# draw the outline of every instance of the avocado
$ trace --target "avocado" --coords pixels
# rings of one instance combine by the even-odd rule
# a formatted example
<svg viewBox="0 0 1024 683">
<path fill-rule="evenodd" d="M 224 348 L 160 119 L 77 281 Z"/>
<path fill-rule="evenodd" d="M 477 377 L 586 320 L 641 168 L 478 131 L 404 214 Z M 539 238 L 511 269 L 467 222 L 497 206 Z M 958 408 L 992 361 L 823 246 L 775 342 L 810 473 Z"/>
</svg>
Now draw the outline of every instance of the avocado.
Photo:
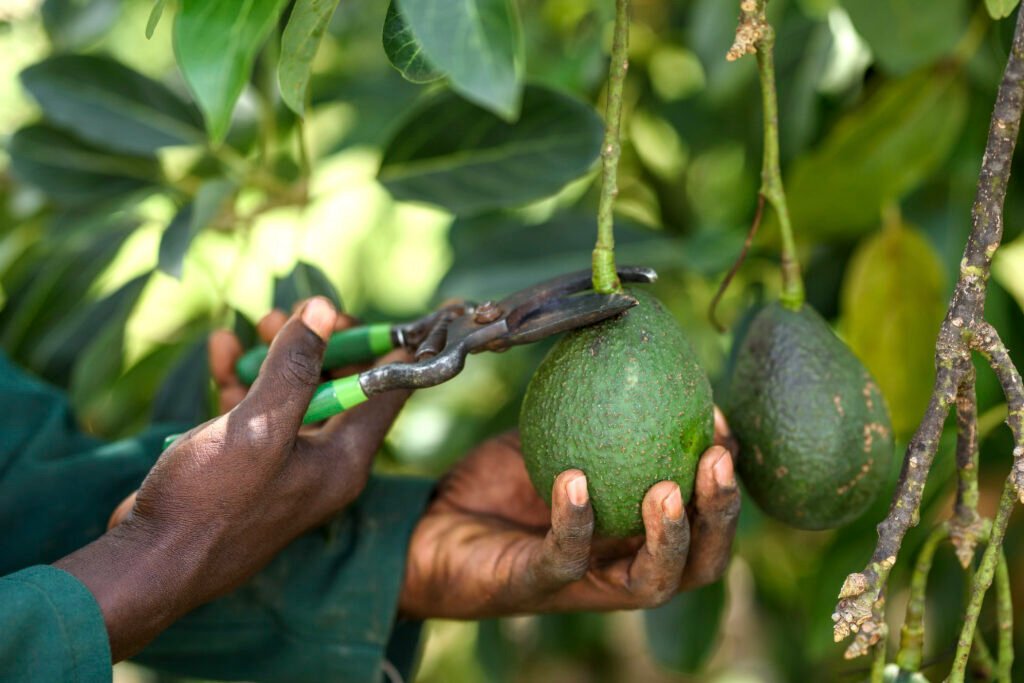
<svg viewBox="0 0 1024 683">
<path fill-rule="evenodd" d="M 776 303 L 764 307 L 753 319 L 737 353 L 723 408 L 741 449 L 736 468 L 752 499 L 768 514 L 797 528 L 816 530 L 836 527 L 852 521 L 866 510 L 884 485 L 893 457 L 892 427 L 884 400 L 872 376 L 815 310 L 804 303 L 797 311 Z"/>
<path fill-rule="evenodd" d="M 626 537 L 644 533 L 640 506 L 647 490 L 662 479 L 678 482 L 685 502 L 691 497 L 698 458 L 713 442 L 713 404 L 710 384 L 677 322 L 655 297 L 643 291 L 629 291 L 640 303 L 616 318 L 566 334 L 549 352 L 530 381 L 521 409 L 520 429 L 524 459 L 532 481 L 539 494 L 550 503 L 553 482 L 560 472 L 577 467 L 587 475 L 589 492 L 595 516 L 595 532 L 601 536 Z"/>
</svg>

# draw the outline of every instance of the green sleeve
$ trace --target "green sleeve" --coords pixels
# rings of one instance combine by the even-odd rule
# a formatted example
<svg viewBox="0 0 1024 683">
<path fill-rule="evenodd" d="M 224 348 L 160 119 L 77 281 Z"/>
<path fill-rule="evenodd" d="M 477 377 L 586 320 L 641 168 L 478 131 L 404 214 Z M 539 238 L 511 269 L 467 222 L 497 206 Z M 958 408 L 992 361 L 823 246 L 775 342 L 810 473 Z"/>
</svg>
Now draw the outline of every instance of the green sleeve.
<svg viewBox="0 0 1024 683">
<path fill-rule="evenodd" d="M 201 678 L 296 682 L 344 681 L 348 683 L 379 683 L 383 666 L 391 665 L 409 681 L 419 635 L 419 623 L 396 624 L 398 593 L 402 582 L 409 536 L 433 487 L 429 481 L 402 477 L 374 477 L 358 501 L 331 525 L 299 538 L 243 588 L 190 614 L 166 631 L 136 659 L 140 662 L 168 672 Z"/>
<path fill-rule="evenodd" d="M 59 569 L 45 565 L 31 567 L 0 579 L 0 657 L 0 681 L 59 681 L 71 683 L 109 682 L 112 677 L 111 657 L 106 629 L 100 609 L 89 590 L 71 575 Z"/>
</svg>

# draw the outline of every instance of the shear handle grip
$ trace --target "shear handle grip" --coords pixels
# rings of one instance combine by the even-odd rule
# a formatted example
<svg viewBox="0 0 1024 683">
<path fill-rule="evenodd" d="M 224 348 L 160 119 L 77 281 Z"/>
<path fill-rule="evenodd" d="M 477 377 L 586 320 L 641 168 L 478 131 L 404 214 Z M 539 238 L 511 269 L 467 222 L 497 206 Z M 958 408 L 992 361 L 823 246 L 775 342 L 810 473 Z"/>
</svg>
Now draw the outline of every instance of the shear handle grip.
<svg viewBox="0 0 1024 683">
<path fill-rule="evenodd" d="M 323 369 L 333 369 L 352 364 L 370 361 L 396 347 L 391 324 L 382 323 L 362 326 L 334 333 L 328 341 L 324 356 Z M 265 344 L 251 349 L 239 359 L 236 365 L 236 373 L 243 384 L 250 385 L 254 382 L 267 355 L 268 348 Z"/>
</svg>

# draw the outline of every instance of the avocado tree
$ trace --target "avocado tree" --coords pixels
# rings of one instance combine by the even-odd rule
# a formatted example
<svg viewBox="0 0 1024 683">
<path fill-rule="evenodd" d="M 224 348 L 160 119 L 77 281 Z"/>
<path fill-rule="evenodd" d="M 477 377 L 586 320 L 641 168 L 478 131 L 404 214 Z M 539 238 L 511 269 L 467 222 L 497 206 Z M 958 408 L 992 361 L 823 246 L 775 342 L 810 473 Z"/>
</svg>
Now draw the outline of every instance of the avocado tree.
<svg viewBox="0 0 1024 683">
<path fill-rule="evenodd" d="M 639 386 L 627 385 L 625 332 L 598 327 L 564 339 L 551 356 L 594 357 L 572 366 L 546 360 L 526 390 L 547 346 L 474 360 L 460 381 L 415 396 L 381 459 L 381 467 L 437 474 L 486 433 L 520 424 L 535 483 L 579 460 L 553 433 L 584 421 L 597 442 L 626 436 L 626 426 L 657 413 L 659 427 L 640 440 L 681 450 L 677 470 L 651 473 L 625 459 L 605 477 L 612 487 L 668 477 L 692 484 L 692 460 L 711 439 L 710 386 L 740 442 L 739 470 L 747 497 L 728 581 L 682 595 L 642 616 L 548 615 L 523 623 L 434 624 L 420 680 L 668 680 L 661 668 L 706 675 L 761 672 L 780 680 L 853 678 L 1013 680 L 1013 583 L 1024 532 L 1007 523 L 1024 486 L 1024 387 L 1012 360 L 1024 354 L 1024 196 L 1009 183 L 1024 96 L 1024 26 L 1012 0 L 908 2 L 885 0 L 465 0 L 358 0 L 45 0 L 0 8 L 0 135 L 0 344 L 15 361 L 68 390 L 79 417 L 93 434 L 118 437 L 154 420 L 197 423 L 211 413 L 204 338 L 213 327 L 231 326 L 248 342 L 262 313 L 320 293 L 367 320 L 411 316 L 452 295 L 484 300 L 564 271 L 591 267 L 597 292 L 622 291 L 615 264 L 657 267 L 659 282 L 626 321 L 662 335 Z M 637 531 L 632 499 L 605 511 L 595 492 L 598 525 L 621 535 Z M 850 643 L 846 662 L 829 636 Z M 659 385 L 661 372 L 691 383 Z M 646 656 L 629 639 L 643 632 Z M 937 551 L 949 540 L 957 562 Z"/>
</svg>

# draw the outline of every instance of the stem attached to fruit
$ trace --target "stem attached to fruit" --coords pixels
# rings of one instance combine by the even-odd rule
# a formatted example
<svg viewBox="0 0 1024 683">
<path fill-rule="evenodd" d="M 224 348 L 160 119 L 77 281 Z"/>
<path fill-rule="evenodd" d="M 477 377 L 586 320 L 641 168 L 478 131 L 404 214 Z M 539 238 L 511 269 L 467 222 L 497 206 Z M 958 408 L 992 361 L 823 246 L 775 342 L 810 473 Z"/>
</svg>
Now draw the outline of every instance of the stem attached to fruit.
<svg viewBox="0 0 1024 683">
<path fill-rule="evenodd" d="M 942 434 L 944 422 L 953 406 L 972 399 L 972 352 L 986 356 L 1000 382 L 1008 404 L 1008 422 L 1014 437 L 1014 468 L 1008 478 L 981 563 L 973 579 L 970 597 L 950 681 L 963 680 L 982 601 L 994 578 L 1006 525 L 1016 498 L 1024 489 L 1024 385 L 996 331 L 983 318 L 991 263 L 1003 235 L 1003 207 L 1024 104 L 1024 12 L 1018 12 L 1013 42 L 996 98 L 972 212 L 972 227 L 960 266 L 960 275 L 936 344 L 936 382 L 927 412 L 909 444 L 890 511 L 878 527 L 878 540 L 872 559 L 864 570 L 847 577 L 833 619 L 836 640 L 855 634 L 854 642 L 847 648 L 847 658 L 863 655 L 878 642 L 878 633 L 885 623 L 879 600 L 908 529 L 918 523 L 922 491 Z M 960 427 L 960 465 L 965 464 L 974 447 L 975 412 L 967 405 L 963 420 L 972 424 Z M 960 503 L 969 504 L 974 484 L 969 476 L 961 479 Z"/>
<path fill-rule="evenodd" d="M 777 215 L 782 241 L 781 267 L 783 278 L 783 288 L 780 299 L 783 306 L 798 311 L 805 301 L 805 295 L 780 167 L 779 143 L 778 106 L 775 80 L 774 55 L 775 32 L 767 21 L 765 10 L 766 0 L 743 0 L 735 41 L 725 57 L 731 62 L 747 54 L 757 54 L 763 110 L 763 155 L 760 187 L 756 212 L 741 253 L 720 285 L 709 307 L 709 318 L 714 326 L 722 331 L 716 317 L 717 305 L 745 259 L 761 221 L 765 202 L 769 202 Z"/>
<path fill-rule="evenodd" d="M 602 169 L 602 181 L 598 212 L 598 234 L 592 257 L 593 281 L 594 290 L 600 293 L 611 293 L 623 290 L 617 274 L 614 253 L 614 204 L 618 194 L 617 175 L 621 149 L 621 128 L 623 89 L 628 67 L 629 19 L 630 0 L 616 0 L 616 11 L 607 92 L 605 133 L 601 151 Z"/>
</svg>

